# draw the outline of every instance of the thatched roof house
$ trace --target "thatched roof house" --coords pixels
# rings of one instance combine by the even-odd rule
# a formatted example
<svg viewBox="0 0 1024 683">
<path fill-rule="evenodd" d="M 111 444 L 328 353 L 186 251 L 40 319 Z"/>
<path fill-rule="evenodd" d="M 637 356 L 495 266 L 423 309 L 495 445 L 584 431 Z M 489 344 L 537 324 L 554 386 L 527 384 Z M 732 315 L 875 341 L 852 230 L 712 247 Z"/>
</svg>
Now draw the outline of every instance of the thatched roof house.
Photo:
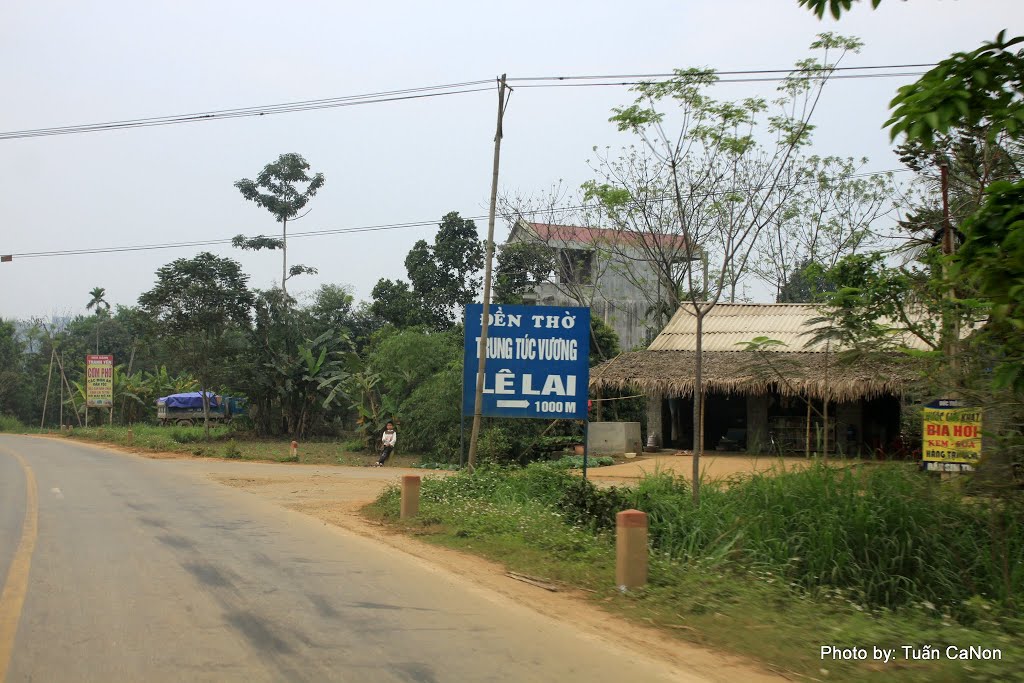
<svg viewBox="0 0 1024 683">
<path fill-rule="evenodd" d="M 899 393 L 917 374 L 904 357 L 874 357 L 851 364 L 840 359 L 842 349 L 822 341 L 814 341 L 815 333 L 824 326 L 810 322 L 822 315 L 813 304 L 738 304 L 720 303 L 708 312 L 703 321 L 703 359 L 702 376 L 705 391 L 741 394 L 762 394 L 773 390 L 783 395 L 798 395 L 835 401 L 847 401 Z M 627 352 L 592 369 L 590 383 L 592 390 L 618 390 L 631 388 L 650 394 L 689 396 L 693 395 L 696 339 L 696 319 L 691 308 L 681 307 L 647 350 Z M 746 351 L 744 343 L 763 336 L 782 343 L 757 352 Z M 909 348 L 926 349 L 926 345 L 914 336 L 906 335 L 899 341 Z"/>
<path fill-rule="evenodd" d="M 826 429 L 821 416 L 824 401 L 830 403 L 829 449 L 878 448 L 898 432 L 899 395 L 919 375 L 905 357 L 896 354 L 845 361 L 834 342 L 814 341 L 823 324 L 812 322 L 823 314 L 812 304 L 735 304 L 719 303 L 703 319 L 703 353 L 702 376 L 706 405 L 704 429 L 705 447 L 714 448 L 722 441 L 736 441 L 751 450 L 802 450 L 808 447 L 809 433 Z M 692 410 L 695 381 L 696 318 L 689 307 L 681 307 L 647 350 L 628 352 L 591 369 L 590 389 L 595 393 L 636 389 L 648 395 L 648 427 L 661 443 L 690 447 L 694 436 L 685 416 Z M 765 337 L 781 343 L 755 351 L 746 350 L 746 342 Z M 908 335 L 899 341 L 909 348 L 927 348 L 923 342 Z"/>
</svg>

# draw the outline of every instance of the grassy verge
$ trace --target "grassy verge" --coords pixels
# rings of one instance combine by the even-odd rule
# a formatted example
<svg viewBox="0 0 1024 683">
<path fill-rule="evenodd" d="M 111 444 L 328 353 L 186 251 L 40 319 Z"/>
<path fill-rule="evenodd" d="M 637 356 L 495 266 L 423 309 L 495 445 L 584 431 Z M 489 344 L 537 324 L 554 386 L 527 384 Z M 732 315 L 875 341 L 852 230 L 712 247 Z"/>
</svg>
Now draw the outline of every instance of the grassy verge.
<svg viewBox="0 0 1024 683">
<path fill-rule="evenodd" d="M 26 431 L 27 427 L 21 423 L 18 419 L 12 416 L 4 415 L 0 414 L 0 433 L 22 433 Z"/>
<path fill-rule="evenodd" d="M 194 456 L 254 461 L 299 462 L 306 464 L 367 466 L 376 461 L 376 457 L 368 453 L 356 453 L 346 450 L 341 442 L 334 440 L 309 441 L 299 444 L 297 460 L 290 455 L 290 441 L 277 439 L 254 439 L 224 426 L 213 427 L 207 441 L 203 427 L 166 427 L 146 425 L 134 425 L 130 439 L 127 427 L 117 426 L 91 427 L 87 429 L 77 428 L 62 435 L 68 438 L 118 445 L 143 451 L 180 453 Z M 394 454 L 387 466 L 409 467 L 421 459 L 417 454 Z"/>
<path fill-rule="evenodd" d="M 878 474 L 812 471 L 753 477 L 724 486 L 708 485 L 701 507 L 692 506 L 684 483 L 659 476 L 607 495 L 552 467 L 532 467 L 519 471 L 485 471 L 423 482 L 420 516 L 410 524 L 398 522 L 398 489 L 389 489 L 366 512 L 439 545 L 482 555 L 520 572 L 588 590 L 599 605 L 685 639 L 756 658 L 768 667 L 794 677 L 821 680 L 1024 680 L 1024 651 L 1019 644 L 1024 625 L 1013 606 L 1018 586 L 1013 576 L 1004 576 L 1012 593 L 1001 598 L 996 577 L 986 577 L 984 563 L 969 552 L 1003 553 L 1007 562 L 1019 560 L 1021 529 L 1002 529 L 977 501 L 961 504 L 928 481 L 898 467 L 883 467 Z M 652 550 L 649 586 L 623 595 L 614 588 L 614 539 L 607 520 L 624 503 L 650 513 Z M 1000 649 L 1002 660 L 954 660 L 947 657 L 947 646 Z M 865 661 L 822 659 L 821 647 L 865 648 Z M 903 648 L 938 647 L 938 659 L 913 659 Z M 874 660 L 875 647 L 894 651 L 894 662 Z M 930 526 L 917 527 L 919 515 L 937 515 Z M 954 586 L 972 572 L 976 575 L 973 586 Z M 790 554 L 802 546 L 805 558 Z M 899 574 L 892 582 L 882 574 Z"/>
</svg>

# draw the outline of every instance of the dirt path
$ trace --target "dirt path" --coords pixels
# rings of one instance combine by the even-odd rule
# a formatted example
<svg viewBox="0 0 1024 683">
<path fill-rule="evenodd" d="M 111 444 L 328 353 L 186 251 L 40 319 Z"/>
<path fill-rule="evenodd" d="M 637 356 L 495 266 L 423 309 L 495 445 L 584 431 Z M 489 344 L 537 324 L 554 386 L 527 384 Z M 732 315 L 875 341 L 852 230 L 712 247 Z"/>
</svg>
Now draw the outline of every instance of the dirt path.
<svg viewBox="0 0 1024 683">
<path fill-rule="evenodd" d="M 619 464 L 591 469 L 587 474 L 595 483 L 620 484 L 634 483 L 644 476 L 660 472 L 664 472 L 689 479 L 692 475 L 693 455 L 682 454 L 670 454 L 644 455 Z M 712 452 L 702 456 L 700 463 L 703 481 L 721 479 L 739 474 L 768 471 L 773 468 L 796 469 L 806 467 L 815 461 L 800 457 L 749 456 L 745 454 L 723 454 Z"/>
</svg>

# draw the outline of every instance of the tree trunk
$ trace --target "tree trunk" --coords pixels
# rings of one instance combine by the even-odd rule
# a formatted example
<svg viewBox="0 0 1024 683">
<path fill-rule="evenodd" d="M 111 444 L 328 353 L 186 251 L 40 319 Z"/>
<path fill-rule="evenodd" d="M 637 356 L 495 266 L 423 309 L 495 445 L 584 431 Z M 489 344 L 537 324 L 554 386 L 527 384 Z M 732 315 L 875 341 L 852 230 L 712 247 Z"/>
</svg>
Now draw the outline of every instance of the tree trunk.
<svg viewBox="0 0 1024 683">
<path fill-rule="evenodd" d="M 209 413 L 210 405 L 209 396 L 207 391 L 205 381 L 202 385 L 201 393 L 203 409 L 205 439 L 208 441 L 210 439 L 209 420 Z"/>
<path fill-rule="evenodd" d="M 287 237 L 287 218 L 285 217 L 283 221 L 282 238 L 282 292 L 286 295 L 287 293 L 286 289 L 287 271 L 287 245 L 286 241 Z M 287 299 L 285 299 L 285 306 L 287 306 Z"/>
<path fill-rule="evenodd" d="M 702 352 L 702 329 L 704 312 L 699 305 L 696 305 L 695 366 L 693 413 L 693 433 L 694 437 L 693 450 L 692 489 L 694 505 L 699 504 L 700 472 L 700 459 L 703 449 L 702 433 L 703 415 Z"/>
</svg>

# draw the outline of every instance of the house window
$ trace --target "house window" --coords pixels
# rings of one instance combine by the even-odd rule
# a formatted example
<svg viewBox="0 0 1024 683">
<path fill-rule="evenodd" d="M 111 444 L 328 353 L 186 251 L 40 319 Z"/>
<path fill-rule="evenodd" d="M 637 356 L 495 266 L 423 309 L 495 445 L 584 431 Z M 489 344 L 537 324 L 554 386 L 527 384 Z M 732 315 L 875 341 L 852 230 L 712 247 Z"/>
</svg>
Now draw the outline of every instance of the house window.
<svg viewBox="0 0 1024 683">
<path fill-rule="evenodd" d="M 589 250 L 569 249 L 561 249 L 559 253 L 558 265 L 560 282 L 567 284 L 588 285 L 593 283 L 593 262 L 594 252 Z"/>
</svg>

